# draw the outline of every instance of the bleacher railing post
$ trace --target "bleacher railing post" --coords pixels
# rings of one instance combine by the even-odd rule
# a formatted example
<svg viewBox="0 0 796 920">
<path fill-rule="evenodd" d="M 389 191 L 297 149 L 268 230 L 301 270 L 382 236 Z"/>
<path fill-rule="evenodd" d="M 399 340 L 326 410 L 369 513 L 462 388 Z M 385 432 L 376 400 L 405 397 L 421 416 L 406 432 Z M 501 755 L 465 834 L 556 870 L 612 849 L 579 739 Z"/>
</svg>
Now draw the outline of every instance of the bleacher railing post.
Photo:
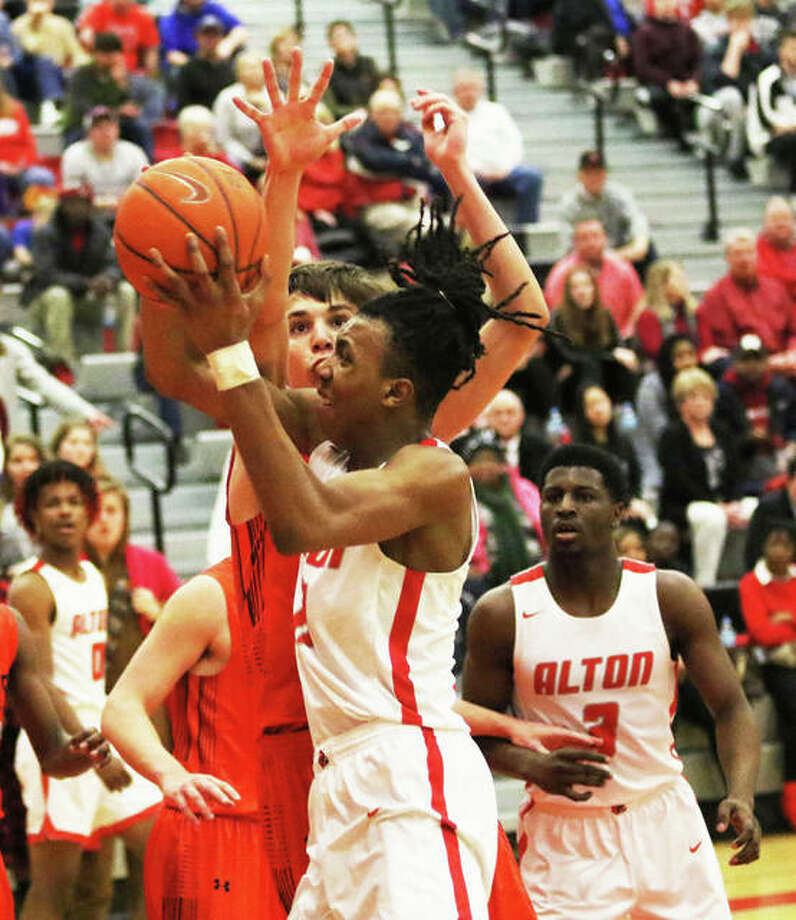
<svg viewBox="0 0 796 920">
<path fill-rule="evenodd" d="M 604 149 L 605 145 L 604 138 L 604 101 L 601 94 L 595 95 L 595 147 L 600 156 L 604 158 Z"/>
<path fill-rule="evenodd" d="M 304 23 L 303 4 L 302 0 L 294 0 L 295 6 L 295 26 L 300 35 L 304 29 Z"/>
<path fill-rule="evenodd" d="M 393 4 L 384 2 L 383 7 L 387 45 L 389 65 L 389 72 L 397 77 L 398 70 L 396 50 L 395 27 Z"/>
<path fill-rule="evenodd" d="M 703 230 L 702 238 L 706 241 L 713 242 L 719 240 L 719 223 L 715 175 L 715 163 L 713 147 L 708 145 L 705 149 L 705 164 L 706 186 L 708 205 L 708 219 Z"/>
<path fill-rule="evenodd" d="M 488 97 L 489 101 L 497 102 L 497 92 L 495 71 L 494 56 L 490 53 L 485 53 L 485 60 Z"/>
</svg>

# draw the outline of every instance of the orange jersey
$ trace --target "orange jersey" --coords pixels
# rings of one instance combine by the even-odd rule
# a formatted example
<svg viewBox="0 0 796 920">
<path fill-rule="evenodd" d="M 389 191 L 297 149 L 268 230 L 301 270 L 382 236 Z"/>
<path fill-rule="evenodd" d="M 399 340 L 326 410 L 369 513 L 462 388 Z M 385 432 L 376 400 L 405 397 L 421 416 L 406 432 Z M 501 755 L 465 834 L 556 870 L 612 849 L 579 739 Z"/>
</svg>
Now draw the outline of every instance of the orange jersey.
<svg viewBox="0 0 796 920">
<path fill-rule="evenodd" d="M 5 709 L 7 691 L 10 672 L 17 654 L 18 644 L 18 631 L 16 618 L 10 607 L 4 604 L 0 604 L 0 730 L 2 726 L 2 715 Z M 0 817 L 3 816 L 2 803 L 0 799 Z"/>
<path fill-rule="evenodd" d="M 261 731 L 306 723 L 306 715 L 296 663 L 293 623 L 293 604 L 300 557 L 282 555 L 275 548 L 265 518 L 259 515 L 239 524 L 229 522 L 232 548 L 231 553 L 235 575 L 235 586 L 240 603 L 241 639 L 249 673 L 260 685 L 261 697 L 256 705 Z"/>
<path fill-rule="evenodd" d="M 183 675 L 167 700 L 174 741 L 174 755 L 189 772 L 210 774 L 231 783 L 242 797 L 233 810 L 219 807 L 221 813 L 250 814 L 258 812 L 260 800 L 255 766 L 258 758 L 259 727 L 251 717 L 252 709 L 251 683 L 248 675 L 242 643 L 231 559 L 229 557 L 202 573 L 216 580 L 223 590 L 226 601 L 230 636 L 230 657 L 222 671 L 212 676 Z"/>
</svg>

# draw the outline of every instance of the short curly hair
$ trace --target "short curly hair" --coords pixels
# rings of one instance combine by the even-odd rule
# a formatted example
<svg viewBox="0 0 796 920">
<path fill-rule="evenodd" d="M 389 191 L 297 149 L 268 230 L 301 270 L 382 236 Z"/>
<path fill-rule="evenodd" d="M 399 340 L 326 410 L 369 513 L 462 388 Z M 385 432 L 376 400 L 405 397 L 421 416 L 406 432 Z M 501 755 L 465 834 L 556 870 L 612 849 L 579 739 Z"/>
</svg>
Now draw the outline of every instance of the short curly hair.
<svg viewBox="0 0 796 920">
<path fill-rule="evenodd" d="M 80 467 L 66 460 L 57 459 L 44 463 L 28 477 L 16 501 L 16 515 L 30 534 L 36 533 L 33 515 L 37 507 L 42 490 L 49 485 L 65 482 L 73 482 L 78 486 L 85 500 L 89 522 L 93 522 L 99 510 L 99 498 L 95 482 L 92 476 Z"/>
</svg>

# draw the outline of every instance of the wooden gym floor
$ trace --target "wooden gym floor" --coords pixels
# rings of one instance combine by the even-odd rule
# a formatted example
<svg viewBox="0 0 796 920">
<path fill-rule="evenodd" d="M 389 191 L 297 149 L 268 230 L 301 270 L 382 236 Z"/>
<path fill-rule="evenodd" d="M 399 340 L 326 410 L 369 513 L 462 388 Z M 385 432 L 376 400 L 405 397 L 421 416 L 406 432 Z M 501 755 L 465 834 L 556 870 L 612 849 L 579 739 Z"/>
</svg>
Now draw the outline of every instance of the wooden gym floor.
<svg viewBox="0 0 796 920">
<path fill-rule="evenodd" d="M 764 835 L 760 860 L 748 866 L 732 867 L 727 864 L 732 852 L 730 845 L 723 843 L 715 845 L 722 871 L 734 920 L 796 920 L 796 834 Z"/>
</svg>

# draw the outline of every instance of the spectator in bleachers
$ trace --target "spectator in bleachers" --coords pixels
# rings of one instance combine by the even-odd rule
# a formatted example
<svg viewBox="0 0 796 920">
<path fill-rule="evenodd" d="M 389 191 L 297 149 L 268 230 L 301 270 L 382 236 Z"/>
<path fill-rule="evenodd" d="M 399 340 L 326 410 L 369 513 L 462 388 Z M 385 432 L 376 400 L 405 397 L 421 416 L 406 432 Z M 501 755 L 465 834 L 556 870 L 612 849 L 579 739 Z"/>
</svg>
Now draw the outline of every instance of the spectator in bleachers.
<svg viewBox="0 0 796 920">
<path fill-rule="evenodd" d="M 253 52 L 242 52 L 235 58 L 235 72 L 237 81 L 219 92 L 213 107 L 217 137 L 228 158 L 254 182 L 265 172 L 266 162 L 259 127 L 236 107 L 233 101 L 237 96 L 266 111 L 270 109 L 270 102 L 265 90 L 261 56 Z"/>
<path fill-rule="evenodd" d="M 788 463 L 786 481 L 782 487 L 762 496 L 750 520 L 745 549 L 745 560 L 747 569 L 752 569 L 762 554 L 765 541 L 769 532 L 776 527 L 792 528 L 796 522 L 796 457 L 791 457 Z"/>
<path fill-rule="evenodd" d="M 233 62 L 218 53 L 218 48 L 223 38 L 223 25 L 220 19 L 212 14 L 208 14 L 201 19 L 197 27 L 196 35 L 198 48 L 196 53 L 178 71 L 175 82 L 176 103 L 178 112 L 190 104 L 211 108 L 221 90 L 235 82 L 235 72 Z"/>
<path fill-rule="evenodd" d="M 213 114 L 207 107 L 193 105 L 182 108 L 177 119 L 181 149 L 174 155 L 188 155 L 211 157 L 229 165 L 234 166 L 218 143 L 215 136 Z"/>
<path fill-rule="evenodd" d="M 788 378 L 770 371 L 767 366 L 767 353 L 759 337 L 753 333 L 742 336 L 734 353 L 732 365 L 725 371 L 719 384 L 719 396 L 716 409 L 717 416 L 733 430 L 739 450 L 744 481 L 744 494 L 759 495 L 768 481 L 776 476 L 785 457 L 786 444 L 796 442 L 796 396 L 792 382 Z"/>
<path fill-rule="evenodd" d="M 0 488 L 0 499 L 2 499 L 2 512 L 0 512 L 0 538 L 4 545 L 11 543 L 17 556 L 13 563 L 17 563 L 36 554 L 36 546 L 30 533 L 26 530 L 17 516 L 15 504 L 29 475 L 46 460 L 46 451 L 38 437 L 32 434 L 13 434 L 5 441 L 5 451 Z"/>
<path fill-rule="evenodd" d="M 455 41 L 463 37 L 466 31 L 467 21 L 463 9 L 463 0 L 428 0 L 428 4 L 432 14 L 437 39 L 444 43 Z"/>
<path fill-rule="evenodd" d="M 109 475 L 100 455 L 98 434 L 96 429 L 86 417 L 74 416 L 61 422 L 53 434 L 49 446 L 50 455 L 55 459 L 67 460 L 85 470 L 96 480 Z"/>
<path fill-rule="evenodd" d="M 680 372 L 674 379 L 672 393 L 679 417 L 664 430 L 659 441 L 658 454 L 663 474 L 660 502 L 660 518 L 674 522 L 683 531 L 690 532 L 694 578 L 700 586 L 709 586 L 715 583 L 728 528 L 743 528 L 748 519 L 741 501 L 741 486 L 736 448 L 732 435 L 721 422 L 712 417 L 717 392 L 714 380 L 704 371 L 697 368 Z"/>
<path fill-rule="evenodd" d="M 630 339 L 634 334 L 638 316 L 643 308 L 644 291 L 637 274 L 630 262 L 610 251 L 604 227 L 598 219 L 592 218 L 576 222 L 573 231 L 573 251 L 555 263 L 546 282 L 544 291 L 547 302 L 551 308 L 559 306 L 563 302 L 566 278 L 574 267 L 588 267 L 596 277 L 601 303 L 609 310 L 615 321 L 622 339 Z"/>
<path fill-rule="evenodd" d="M 551 330 L 563 335 L 547 338 L 545 357 L 558 382 L 558 405 L 566 415 L 580 415 L 580 394 L 584 386 L 594 384 L 604 387 L 614 400 L 621 402 L 631 399 L 634 389 L 634 376 L 638 369 L 638 360 L 633 351 L 623 346 L 617 326 L 611 314 L 602 304 L 600 294 L 592 272 L 586 267 L 575 267 L 565 277 L 563 300 L 552 316 Z"/>
<path fill-rule="evenodd" d="M 152 123 L 163 113 L 163 96 L 158 84 L 143 75 L 127 74 L 120 39 L 114 33 L 98 33 L 95 37 L 91 63 L 77 68 L 68 82 L 65 100 L 64 141 L 67 146 L 83 138 L 88 127 L 85 122 L 87 115 L 100 105 L 111 109 L 119 119 L 120 137 L 141 147 L 151 160 L 153 151 Z"/>
<path fill-rule="evenodd" d="M 646 545 L 647 534 L 644 525 L 640 526 L 634 522 L 628 522 L 619 526 L 614 533 L 614 542 L 619 556 L 641 562 L 648 562 L 648 555 Z"/>
<path fill-rule="evenodd" d="M 109 427 L 114 423 L 106 414 L 81 397 L 75 390 L 61 382 L 36 361 L 31 349 L 15 336 L 0 333 L 0 401 L 7 417 L 8 429 L 13 435 L 26 429 L 28 421 L 23 407 L 17 395 L 17 387 L 23 386 L 42 396 L 49 407 L 64 415 L 82 415 L 98 430 Z"/>
<path fill-rule="evenodd" d="M 740 581 L 739 589 L 743 616 L 752 642 L 764 649 L 765 660 L 762 666 L 763 681 L 772 698 L 779 717 L 779 730 L 785 749 L 785 779 L 782 797 L 782 811 L 792 828 L 796 829 L 796 542 L 792 526 L 787 528 L 779 527 L 770 531 L 765 541 L 763 555 Z"/>
<path fill-rule="evenodd" d="M 481 72 L 469 69 L 459 71 L 454 78 L 453 94 L 460 107 L 467 113 L 468 123 L 467 161 L 488 196 L 510 196 L 516 203 L 516 221 L 521 224 L 538 222 L 543 180 L 540 170 L 522 163 L 523 153 L 522 136 L 518 125 L 505 106 L 485 98 L 484 78 Z"/>
<path fill-rule="evenodd" d="M 38 157 L 35 138 L 26 112 L 23 105 L 6 91 L 0 83 L 0 214 L 15 210 L 15 206 L 29 185 L 52 186 L 55 180 L 51 170 L 37 163 Z"/>
<path fill-rule="evenodd" d="M 552 46 L 554 53 L 574 58 L 576 73 L 587 79 L 595 79 L 602 75 L 605 64 L 604 52 L 613 52 L 627 69 L 630 62 L 632 33 L 635 25 L 633 17 L 621 0 L 557 0 L 553 7 Z"/>
<path fill-rule="evenodd" d="M 516 469 L 521 477 L 538 485 L 538 476 L 541 465 L 550 448 L 545 438 L 531 427 L 525 425 L 525 411 L 520 397 L 512 390 L 504 389 L 497 394 L 484 411 L 483 417 L 487 427 L 494 431 L 504 452 L 507 465 L 512 469 Z"/>
<path fill-rule="evenodd" d="M 295 27 L 291 26 L 276 34 L 269 44 L 269 57 L 273 65 L 278 85 L 283 94 L 287 93 L 290 69 L 291 69 L 292 53 L 293 49 L 299 46 L 300 42 L 299 35 Z"/>
<path fill-rule="evenodd" d="M 52 0 L 27 0 L 27 11 L 15 19 L 10 26 L 23 51 L 33 63 L 34 77 L 40 96 L 39 122 L 45 125 L 54 125 L 60 121 L 60 113 L 56 105 L 63 97 L 66 78 L 74 68 L 87 62 L 89 57 L 79 43 L 74 25 L 69 19 L 52 13 Z"/>
<path fill-rule="evenodd" d="M 324 101 L 336 119 L 356 109 L 367 107 L 368 101 L 379 86 L 379 72 L 374 59 L 360 53 L 357 35 L 352 24 L 346 20 L 335 20 L 327 26 L 326 34 L 328 43 L 334 55 L 335 66 Z"/>
<path fill-rule="evenodd" d="M 613 454 L 619 461 L 627 478 L 630 494 L 634 498 L 639 498 L 641 487 L 641 470 L 636 452 L 630 439 L 618 430 L 614 417 L 614 406 L 609 395 L 602 386 L 591 384 L 582 388 L 579 394 L 578 416 L 573 432 L 575 442 L 597 446 Z"/>
<path fill-rule="evenodd" d="M 36 227 L 43 226 L 50 218 L 58 200 L 58 190 L 53 186 L 34 186 L 29 188 L 23 197 L 23 209 L 31 215 L 17 220 L 9 237 L 13 248 L 10 258 L 3 266 L 3 276 L 9 280 L 25 280 L 29 275 L 33 259 L 32 252 L 32 238 Z"/>
<path fill-rule="evenodd" d="M 78 141 L 66 148 L 62 158 L 62 180 L 65 186 L 89 185 L 93 191 L 95 207 L 112 217 L 116 210 L 120 198 L 149 162 L 141 147 L 119 138 L 119 122 L 113 111 L 99 105 L 88 114 L 88 137 L 84 140 Z"/>
<path fill-rule="evenodd" d="M 725 235 L 725 253 L 729 272 L 707 291 L 697 311 L 701 360 L 706 365 L 728 358 L 743 334 L 753 333 L 758 335 L 768 352 L 775 358 L 774 363 L 780 371 L 787 371 L 792 362 L 790 352 L 796 344 L 796 319 L 793 301 L 784 285 L 778 280 L 758 275 L 755 233 L 739 227 Z"/>
<path fill-rule="evenodd" d="M 658 524 L 649 534 L 646 541 L 646 549 L 649 562 L 653 564 L 658 568 L 672 569 L 685 572 L 685 568 L 680 558 L 680 536 L 677 528 L 672 522 L 664 521 Z"/>
<path fill-rule="evenodd" d="M 795 304 L 796 302 L 796 225 L 793 209 L 785 198 L 777 196 L 770 199 L 766 207 L 762 232 L 758 235 L 757 242 L 758 271 L 761 277 L 768 277 L 776 279 L 786 286 Z"/>
<path fill-rule="evenodd" d="M 398 94 L 390 90 L 379 90 L 370 98 L 368 118 L 360 127 L 341 139 L 344 148 L 349 154 L 349 166 L 366 181 L 370 203 L 364 209 L 362 218 L 382 247 L 390 254 L 396 254 L 407 233 L 417 223 L 420 196 L 429 186 L 435 193 L 444 194 L 447 189 L 441 175 L 426 157 L 422 137 L 419 131 L 404 118 L 404 102 Z"/>
<path fill-rule="evenodd" d="M 791 193 L 796 192 L 796 22 L 793 27 L 783 31 L 779 37 L 778 61 L 765 68 L 756 79 L 753 97 L 750 101 L 750 111 L 747 125 L 749 145 L 755 156 L 769 155 L 789 174 L 789 189 Z"/>
<path fill-rule="evenodd" d="M 115 33 L 121 40 L 126 68 L 131 73 L 143 72 L 153 77 L 158 73 L 160 37 L 155 19 L 143 6 L 131 0 L 100 0 L 100 2 L 85 8 L 78 21 L 77 28 L 81 40 L 87 48 L 92 49 L 95 35 L 102 33 Z"/>
<path fill-rule="evenodd" d="M 675 332 L 663 340 L 657 358 L 657 367 L 642 377 L 636 395 L 636 409 L 637 425 L 633 438 L 642 471 L 642 482 L 641 495 L 650 503 L 657 503 L 662 480 L 662 473 L 658 458 L 658 445 L 663 431 L 677 416 L 670 388 L 677 373 L 698 366 L 697 350 L 690 336 Z"/>
<path fill-rule="evenodd" d="M 100 504 L 98 515 L 87 531 L 87 555 L 103 575 L 108 592 L 109 602 L 106 690 L 110 691 L 135 651 L 158 618 L 166 601 L 180 585 L 180 580 L 164 555 L 160 552 L 130 543 L 130 498 L 122 483 L 102 476 L 97 482 Z"/>
<path fill-rule="evenodd" d="M 760 72 L 771 60 L 770 52 L 759 45 L 753 36 L 754 5 L 751 0 L 726 0 L 725 7 L 729 31 L 727 35 L 719 39 L 704 55 L 701 91 L 721 105 L 721 111 L 715 112 L 704 106 L 697 108 L 697 124 L 707 140 L 721 143 L 726 136 L 725 158 L 730 174 L 736 178 L 745 178 L 747 174 L 744 157 L 746 150 L 746 102 L 750 88 Z"/>
<path fill-rule="evenodd" d="M 690 149 L 685 135 L 691 124 L 693 104 L 689 97 L 698 92 L 701 60 L 701 48 L 699 38 L 689 24 L 678 18 L 678 0 L 652 0 L 652 14 L 645 18 L 633 35 L 633 58 L 635 73 L 639 82 L 649 92 L 649 102 L 665 135 L 676 140 L 682 149 Z"/>
<path fill-rule="evenodd" d="M 696 317 L 697 299 L 692 295 L 685 272 L 681 264 L 673 260 L 660 259 L 653 263 L 647 271 L 645 304 L 637 323 L 636 332 L 639 348 L 644 356 L 656 361 L 664 339 L 676 332 L 687 336 L 696 342 L 698 337 Z"/>
<path fill-rule="evenodd" d="M 205 15 L 214 15 L 222 22 L 225 33 L 217 53 L 222 57 L 229 58 L 246 44 L 248 37 L 247 31 L 239 18 L 222 5 L 214 0 L 178 0 L 172 12 L 161 17 L 158 23 L 162 51 L 167 63 L 173 67 L 182 67 L 197 50 L 196 27 Z"/>
<path fill-rule="evenodd" d="M 123 279 L 114 253 L 110 231 L 104 218 L 94 211 L 91 189 L 81 186 L 76 188 L 65 187 L 50 221 L 33 234 L 33 275 L 23 288 L 21 301 L 31 307 L 31 320 L 51 350 L 69 362 L 74 361 L 75 351 L 72 325 L 75 319 L 87 322 L 98 332 L 108 312 L 112 313 L 117 331 L 117 348 L 129 351 L 138 298 L 131 285 Z"/>
<path fill-rule="evenodd" d="M 657 256 L 650 238 L 649 221 L 637 203 L 631 190 L 616 180 L 608 180 L 607 166 L 603 155 L 597 151 L 585 151 L 579 156 L 577 177 L 579 183 L 563 194 L 561 201 L 561 217 L 570 230 L 579 221 L 595 218 L 601 222 L 605 230 L 610 248 L 619 256 L 632 263 L 643 282 L 647 269 Z"/>
<path fill-rule="evenodd" d="M 725 0 L 705 0 L 703 8 L 697 15 L 690 19 L 690 25 L 697 34 L 705 51 L 711 53 L 720 40 L 727 36 L 729 29 L 727 18 L 724 11 Z"/>
</svg>

